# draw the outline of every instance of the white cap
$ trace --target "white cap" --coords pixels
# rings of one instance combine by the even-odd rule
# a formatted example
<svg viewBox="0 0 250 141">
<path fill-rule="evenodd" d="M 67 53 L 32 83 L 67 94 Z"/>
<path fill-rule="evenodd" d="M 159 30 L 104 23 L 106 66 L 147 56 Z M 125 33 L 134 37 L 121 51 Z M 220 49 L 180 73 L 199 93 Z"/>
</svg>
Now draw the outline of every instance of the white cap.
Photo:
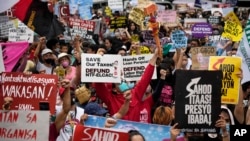
<svg viewBox="0 0 250 141">
<path fill-rule="evenodd" d="M 43 49 L 41 54 L 42 56 L 48 53 L 53 53 L 51 49 L 46 48 L 44 49 Z"/>
<path fill-rule="evenodd" d="M 58 60 L 62 59 L 61 58 L 66 56 L 70 59 L 71 56 L 69 54 L 65 53 L 60 53 L 58 56 Z"/>
</svg>

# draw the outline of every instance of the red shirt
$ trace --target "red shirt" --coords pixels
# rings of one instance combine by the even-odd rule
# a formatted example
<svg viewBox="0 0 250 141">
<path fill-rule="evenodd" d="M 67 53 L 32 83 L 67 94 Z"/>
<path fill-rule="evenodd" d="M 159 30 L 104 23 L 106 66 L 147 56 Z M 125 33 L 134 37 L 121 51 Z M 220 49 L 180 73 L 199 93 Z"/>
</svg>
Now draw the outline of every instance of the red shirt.
<svg viewBox="0 0 250 141">
<path fill-rule="evenodd" d="M 139 122 L 140 120 L 140 112 L 142 108 L 141 108 L 143 104 L 142 103 L 142 99 L 146 90 L 148 85 L 149 85 L 153 75 L 155 66 L 149 64 L 146 68 L 140 80 L 131 91 L 132 96 L 130 105 L 128 113 L 121 119 Z M 112 91 L 103 83 L 98 83 L 94 84 L 94 88 L 95 86 L 97 96 L 107 105 L 108 109 L 110 114 L 113 115 L 118 112 L 120 108 L 123 104 L 124 103 L 124 99 L 123 94 L 112 94 Z"/>
</svg>

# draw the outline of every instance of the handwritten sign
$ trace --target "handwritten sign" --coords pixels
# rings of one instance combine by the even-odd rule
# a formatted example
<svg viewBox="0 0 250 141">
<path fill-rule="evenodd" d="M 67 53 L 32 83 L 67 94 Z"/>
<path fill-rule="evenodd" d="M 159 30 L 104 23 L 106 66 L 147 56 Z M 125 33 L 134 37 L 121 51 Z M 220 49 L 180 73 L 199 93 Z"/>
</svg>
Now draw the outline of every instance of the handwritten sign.
<svg viewBox="0 0 250 141">
<path fill-rule="evenodd" d="M 224 31 L 222 34 L 222 36 L 230 39 L 233 41 L 239 41 L 241 40 L 243 35 L 243 31 L 242 26 L 238 24 L 235 22 L 228 20 L 225 22 Z"/>
<path fill-rule="evenodd" d="M 49 132 L 49 111 L 28 111 L 18 110 L 20 111 L 12 110 L 7 112 L 1 110 L 0 113 L 0 140 L 3 141 L 44 141 L 48 140 Z"/>
<path fill-rule="evenodd" d="M 130 20 L 137 24 L 137 25 L 141 25 L 143 22 L 145 15 L 144 17 L 144 12 L 140 9 L 138 8 L 134 8 L 130 11 L 129 16 L 129 20 Z"/>
<path fill-rule="evenodd" d="M 173 43 L 173 47 L 176 48 L 188 47 L 187 46 L 187 38 L 184 31 L 180 30 L 176 30 L 172 32 L 171 37 Z"/>
<path fill-rule="evenodd" d="M 78 125 L 74 127 L 73 137 L 73 141 L 85 140 L 88 141 L 92 140 L 95 141 L 127 141 L 129 140 L 129 136 L 128 132 L 127 132 L 123 130 L 116 130 L 108 128 L 88 127 L 90 126 L 88 126 Z"/>
<path fill-rule="evenodd" d="M 151 52 L 149 48 L 150 47 L 145 46 L 141 46 L 140 49 L 140 53 L 143 54 L 151 54 Z M 131 54 L 132 56 L 135 55 L 136 55 L 136 50 L 133 50 Z"/>
<path fill-rule="evenodd" d="M 209 60 L 209 70 L 220 70 L 223 72 L 222 85 L 221 92 L 222 96 L 221 101 L 222 99 L 222 103 L 229 104 L 237 104 L 238 102 L 239 91 L 240 83 L 240 78 L 238 78 L 236 74 L 240 71 L 242 60 L 242 58 L 240 57 L 213 56 L 211 56 Z"/>
<path fill-rule="evenodd" d="M 82 61 L 81 59 L 82 65 L 81 74 L 81 81 L 84 82 L 107 82 L 120 83 L 121 81 L 121 71 L 122 59 L 120 55 L 106 55 L 102 56 L 97 54 L 83 54 L 81 55 Z"/>
<path fill-rule="evenodd" d="M 16 28 L 11 28 L 9 29 L 9 33 L 8 40 L 11 41 L 15 42 L 18 41 L 28 41 L 29 43 L 33 43 L 34 39 L 34 32 L 26 26 L 19 26 Z"/>
<path fill-rule="evenodd" d="M 143 55 L 127 56 L 123 56 L 123 71 L 124 79 L 128 81 L 135 81 L 140 80 L 141 77 L 144 72 L 144 71 L 147 66 L 149 61 L 152 57 L 154 55 L 150 54 L 146 54 L 148 55 Z M 156 69 L 152 78 L 152 79 L 156 79 Z"/>
<path fill-rule="evenodd" d="M 0 99 L 3 99 L 5 97 L 12 97 L 14 101 L 13 102 L 11 106 L 11 110 L 40 110 L 40 102 L 45 102 L 49 104 L 49 109 L 52 115 L 53 114 L 55 113 L 55 109 L 58 77 L 56 75 L 38 74 L 26 75 L 22 73 L 12 72 L 3 72 L 0 76 L 0 86 L 1 84 L 0 91 Z M 3 101 L 0 101 L 0 105 L 3 105 Z"/>
<path fill-rule="evenodd" d="M 215 56 L 216 54 L 216 48 L 214 47 L 193 47 L 192 49 L 191 47 L 192 63 L 192 70 L 208 70 L 209 58 L 211 56 Z"/>
<path fill-rule="evenodd" d="M 225 21 L 230 21 L 235 23 L 239 25 L 241 25 L 241 23 L 236 15 L 233 11 L 229 12 L 224 18 Z"/>
<path fill-rule="evenodd" d="M 171 23 L 176 22 L 176 19 L 177 15 L 176 11 L 172 10 L 161 10 L 163 11 L 158 11 L 157 17 L 157 21 L 159 22 L 166 23 Z"/>
<path fill-rule="evenodd" d="M 175 88 L 175 100 L 176 98 L 175 105 L 175 120 L 178 124 L 178 129 L 181 129 L 182 132 L 206 132 L 215 133 L 216 131 L 215 123 L 218 119 L 220 113 L 221 99 L 220 91 L 222 83 L 221 81 L 222 77 L 222 71 L 194 70 L 189 71 L 181 70 L 176 70 L 176 82 L 182 82 L 180 83 L 176 83 Z"/>
<path fill-rule="evenodd" d="M 192 32 L 192 36 L 198 38 L 204 38 L 204 37 L 212 34 L 212 26 L 210 24 L 204 23 L 198 23 L 193 25 L 191 30 Z"/>
<path fill-rule="evenodd" d="M 156 43 L 152 34 L 152 31 L 150 30 L 146 30 L 141 32 L 144 42 L 143 40 L 142 45 L 149 46 L 156 46 Z M 160 39 L 164 37 L 164 34 L 160 32 L 159 31 L 158 35 Z"/>
<path fill-rule="evenodd" d="M 70 31 L 72 36 L 74 36 L 78 35 L 85 39 L 92 39 L 93 37 L 95 26 L 95 22 L 90 20 L 83 20 L 79 19 L 69 18 L 69 24 L 71 28 Z"/>
</svg>

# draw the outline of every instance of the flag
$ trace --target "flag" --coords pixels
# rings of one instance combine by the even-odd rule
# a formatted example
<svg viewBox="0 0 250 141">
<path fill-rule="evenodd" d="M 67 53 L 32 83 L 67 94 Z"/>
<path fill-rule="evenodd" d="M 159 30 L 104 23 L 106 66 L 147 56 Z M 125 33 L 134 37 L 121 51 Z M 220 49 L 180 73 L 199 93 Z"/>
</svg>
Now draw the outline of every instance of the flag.
<svg viewBox="0 0 250 141">
<path fill-rule="evenodd" d="M 31 29 L 39 35 L 42 36 L 46 36 L 48 40 L 49 39 L 53 36 L 55 37 L 58 35 L 63 33 L 64 31 L 62 24 L 60 24 L 58 20 L 53 18 L 56 18 L 53 13 L 54 12 L 50 12 L 48 8 L 48 2 L 43 2 L 39 0 L 21 0 L 16 4 L 14 5 L 13 10 L 13 16 L 19 19 Z M 58 28 L 57 27 L 58 31 L 52 30 L 50 29 L 54 26 L 59 26 L 62 28 Z"/>
<path fill-rule="evenodd" d="M 1 42 L 0 47 L 2 50 L 1 54 L 2 52 L 3 63 L 5 68 L 4 71 L 7 72 L 11 72 L 13 68 L 14 68 L 16 64 L 24 54 L 27 50 L 29 46 L 29 43 L 27 42 L 12 42 L 10 43 L 2 43 Z"/>
</svg>

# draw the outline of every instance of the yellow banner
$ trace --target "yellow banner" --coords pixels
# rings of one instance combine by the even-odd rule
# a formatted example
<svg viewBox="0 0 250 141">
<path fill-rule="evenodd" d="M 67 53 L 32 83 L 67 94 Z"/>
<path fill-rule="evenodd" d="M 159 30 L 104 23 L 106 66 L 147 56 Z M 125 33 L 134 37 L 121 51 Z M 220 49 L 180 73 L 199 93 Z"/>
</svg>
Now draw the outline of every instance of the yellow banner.
<svg viewBox="0 0 250 141">
<path fill-rule="evenodd" d="M 210 56 L 209 63 L 209 70 L 222 70 L 223 74 L 222 85 L 221 93 L 222 95 L 221 102 L 225 104 L 237 104 L 238 102 L 239 93 L 240 83 L 240 79 L 237 77 L 236 72 L 237 74 L 240 70 L 242 62 L 242 58 L 240 57 L 219 56 L 218 56 Z"/>
<path fill-rule="evenodd" d="M 141 25 L 143 23 L 145 15 L 144 17 L 144 13 L 141 9 L 137 8 L 133 8 L 129 14 L 129 20 L 130 20 L 137 24 L 137 25 Z"/>
<path fill-rule="evenodd" d="M 231 39 L 233 41 L 240 41 L 242 38 L 243 34 L 243 30 L 241 25 L 239 24 L 236 23 L 238 22 L 234 22 L 232 21 L 228 20 L 225 22 L 224 31 L 222 34 L 223 37 Z"/>
<path fill-rule="evenodd" d="M 236 15 L 236 14 L 232 11 L 230 12 L 224 17 L 223 16 L 224 20 L 225 21 L 231 21 L 239 25 L 241 25 L 241 23 Z"/>
</svg>

